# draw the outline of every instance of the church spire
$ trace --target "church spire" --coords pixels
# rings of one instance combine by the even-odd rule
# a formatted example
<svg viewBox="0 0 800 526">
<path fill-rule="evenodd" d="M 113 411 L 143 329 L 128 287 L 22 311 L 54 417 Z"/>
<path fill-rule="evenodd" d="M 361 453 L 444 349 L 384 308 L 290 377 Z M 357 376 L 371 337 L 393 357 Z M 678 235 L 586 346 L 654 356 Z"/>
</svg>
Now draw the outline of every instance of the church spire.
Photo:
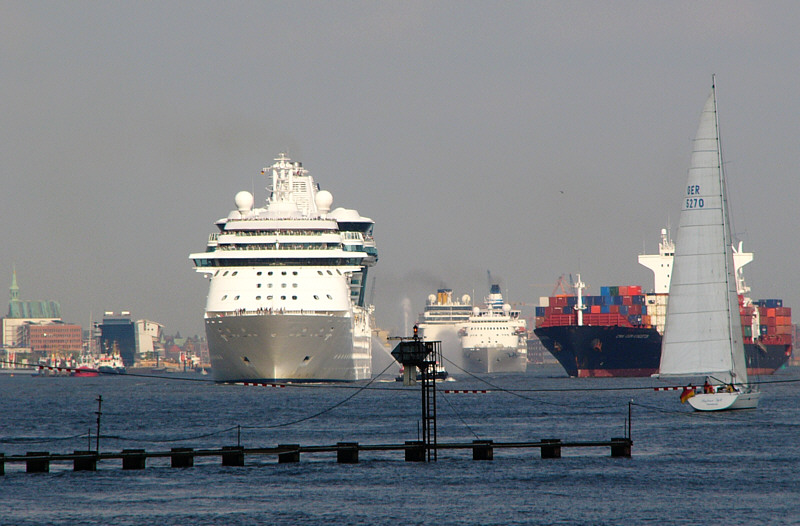
<svg viewBox="0 0 800 526">
<path fill-rule="evenodd" d="M 14 267 L 13 272 L 12 283 L 10 289 L 10 299 L 13 303 L 13 301 L 20 301 L 20 293 L 19 288 L 17 282 L 16 271 Z"/>
</svg>

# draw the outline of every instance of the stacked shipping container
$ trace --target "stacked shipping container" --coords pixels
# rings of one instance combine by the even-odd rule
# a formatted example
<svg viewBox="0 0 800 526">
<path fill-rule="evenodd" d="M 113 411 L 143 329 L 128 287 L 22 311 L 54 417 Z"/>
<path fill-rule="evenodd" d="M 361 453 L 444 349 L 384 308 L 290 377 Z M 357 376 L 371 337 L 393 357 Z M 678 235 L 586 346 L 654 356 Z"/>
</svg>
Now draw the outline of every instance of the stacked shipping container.
<svg viewBox="0 0 800 526">
<path fill-rule="evenodd" d="M 582 302 L 584 306 L 583 317 L 583 324 L 600 326 L 615 325 L 630 327 L 649 326 L 650 322 L 645 297 L 642 293 L 641 286 L 633 285 L 629 286 L 607 286 L 601 287 L 601 296 L 582 296 Z M 541 327 L 578 324 L 576 310 L 577 296 L 560 295 L 540 298 L 540 307 L 536 307 L 536 327 Z"/>
</svg>

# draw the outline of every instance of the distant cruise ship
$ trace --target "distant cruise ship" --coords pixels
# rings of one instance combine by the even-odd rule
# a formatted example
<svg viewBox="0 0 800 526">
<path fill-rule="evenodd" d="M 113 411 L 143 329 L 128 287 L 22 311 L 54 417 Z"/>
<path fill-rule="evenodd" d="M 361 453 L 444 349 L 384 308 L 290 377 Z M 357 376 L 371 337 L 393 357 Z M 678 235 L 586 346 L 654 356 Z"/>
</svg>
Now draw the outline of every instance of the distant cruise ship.
<svg viewBox="0 0 800 526">
<path fill-rule="evenodd" d="M 374 222 L 351 209 L 331 208 L 333 198 L 330 192 L 321 189 L 300 163 L 280 153 L 272 166 L 261 172 L 270 176 L 269 195 L 265 208 L 254 208 L 253 194 L 243 190 L 235 195 L 236 209 L 215 223 L 219 231 L 210 235 L 205 252 L 190 254 L 197 272 L 204 274 L 210 282 L 205 312 L 205 324 L 214 379 L 222 382 L 273 380 L 300 381 L 354 381 L 371 377 L 371 342 L 372 306 L 364 304 L 368 269 L 377 262 L 377 249 L 372 235 Z"/>
<path fill-rule="evenodd" d="M 527 368 L 527 325 L 519 310 L 513 310 L 509 304 L 504 304 L 499 284 L 492 284 L 490 290 L 490 294 L 485 299 L 486 308 L 474 307 L 472 314 L 460 332 L 464 364 L 464 369 L 470 372 L 479 373 L 510 372 L 525 372 Z"/>
<path fill-rule="evenodd" d="M 466 325 L 472 313 L 471 299 L 469 295 L 464 295 L 459 299 L 454 299 L 452 289 L 442 288 L 435 293 L 428 296 L 424 312 L 418 316 L 418 326 L 421 338 L 428 341 L 441 341 L 442 352 L 445 363 L 441 364 L 447 369 L 452 363 L 458 368 L 463 368 L 463 356 L 461 347 L 459 331 Z M 451 368 L 451 372 L 457 372 L 457 370 Z"/>
</svg>

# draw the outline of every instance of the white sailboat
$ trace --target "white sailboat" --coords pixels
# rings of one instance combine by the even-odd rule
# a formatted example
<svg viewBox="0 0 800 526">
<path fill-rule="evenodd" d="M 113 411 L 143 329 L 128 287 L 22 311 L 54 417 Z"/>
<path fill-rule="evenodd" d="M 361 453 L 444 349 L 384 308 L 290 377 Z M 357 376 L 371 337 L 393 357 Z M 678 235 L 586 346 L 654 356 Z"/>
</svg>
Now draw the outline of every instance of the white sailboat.
<svg viewBox="0 0 800 526">
<path fill-rule="evenodd" d="M 695 410 L 704 411 L 755 408 L 761 393 L 748 383 L 738 299 L 726 189 L 721 151 L 715 86 L 712 77 L 712 89 L 704 107 L 695 139 L 677 236 L 659 373 L 660 377 L 684 377 L 705 376 L 707 387 L 701 392 L 687 399 Z"/>
</svg>

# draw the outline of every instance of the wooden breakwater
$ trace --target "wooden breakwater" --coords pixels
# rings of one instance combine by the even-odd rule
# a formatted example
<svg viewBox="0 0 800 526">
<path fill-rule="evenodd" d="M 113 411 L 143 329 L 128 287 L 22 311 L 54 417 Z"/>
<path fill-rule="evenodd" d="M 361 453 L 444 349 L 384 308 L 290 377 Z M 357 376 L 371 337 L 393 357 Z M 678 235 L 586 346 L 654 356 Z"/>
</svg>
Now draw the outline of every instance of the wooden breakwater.
<svg viewBox="0 0 800 526">
<path fill-rule="evenodd" d="M 348 464 L 358 463 L 360 452 L 402 451 L 406 462 L 425 462 L 427 450 L 433 448 L 439 450 L 471 450 L 473 460 L 494 460 L 494 449 L 539 449 L 542 459 L 559 459 L 563 448 L 610 448 L 610 456 L 617 458 L 630 458 L 633 441 L 629 438 L 613 438 L 608 441 L 563 441 L 559 439 L 546 439 L 528 442 L 495 442 L 491 440 L 476 440 L 469 442 L 440 443 L 427 446 L 422 440 L 406 441 L 402 444 L 360 444 L 356 442 L 339 442 L 333 445 L 311 446 L 302 446 L 298 444 L 282 444 L 272 447 L 246 448 L 242 446 L 227 446 L 209 449 L 196 449 L 188 447 L 178 447 L 165 451 L 147 451 L 143 449 L 124 449 L 119 452 L 76 451 L 66 454 L 53 454 L 41 451 L 28 452 L 24 455 L 10 455 L 0 454 L 0 475 L 5 475 L 5 465 L 15 463 L 24 464 L 27 473 L 49 472 L 51 463 L 72 462 L 74 471 L 95 471 L 99 462 L 120 461 L 123 470 L 145 469 L 148 459 L 169 458 L 171 467 L 178 468 L 192 467 L 196 458 L 209 457 L 220 457 L 222 466 L 244 466 L 246 456 L 275 456 L 278 463 L 300 462 L 301 455 L 336 454 L 336 462 Z"/>
</svg>

